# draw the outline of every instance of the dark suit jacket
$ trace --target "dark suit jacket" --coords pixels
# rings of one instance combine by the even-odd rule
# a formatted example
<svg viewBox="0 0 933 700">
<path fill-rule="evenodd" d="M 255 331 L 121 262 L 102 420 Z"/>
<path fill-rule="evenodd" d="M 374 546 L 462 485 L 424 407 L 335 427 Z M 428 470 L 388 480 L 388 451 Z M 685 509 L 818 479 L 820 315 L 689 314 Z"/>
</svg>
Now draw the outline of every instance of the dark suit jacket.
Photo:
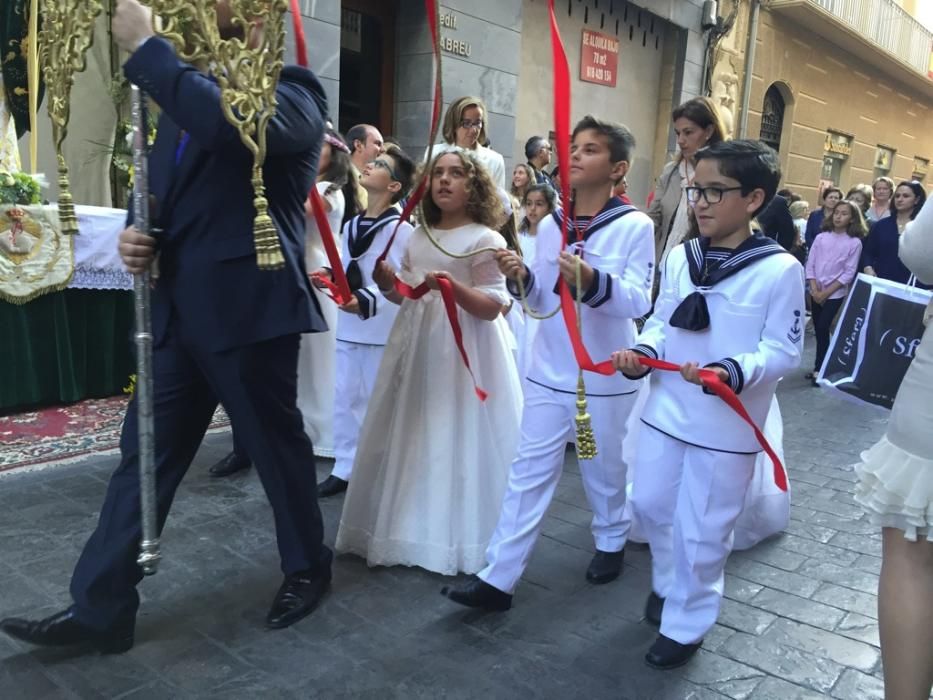
<svg viewBox="0 0 933 700">
<path fill-rule="evenodd" d="M 282 246 L 286 266 L 273 272 L 258 270 L 253 241 L 254 198 L 251 177 L 253 157 L 222 114 L 219 86 L 207 76 L 179 60 L 170 43 L 153 37 L 137 50 L 124 67 L 125 76 L 150 96 L 162 109 L 156 141 L 149 156 L 150 192 L 154 200 L 153 220 L 163 231 L 159 237 L 160 277 L 152 295 L 153 339 L 158 346 L 173 315 L 187 335 L 211 351 L 221 351 L 287 335 L 327 329 L 310 286 L 304 264 L 306 198 L 315 178 L 327 109 L 323 89 L 311 71 L 296 67 L 284 68 L 276 93 L 278 108 L 266 131 L 268 155 L 264 167 L 265 197 Z M 182 130 L 188 134 L 187 146 L 179 152 Z"/>
<path fill-rule="evenodd" d="M 791 250 L 795 245 L 797 238 L 797 231 L 792 218 L 786 198 L 780 195 L 775 195 L 763 211 L 758 215 L 757 220 L 763 233 L 776 241 L 787 250 Z"/>
</svg>

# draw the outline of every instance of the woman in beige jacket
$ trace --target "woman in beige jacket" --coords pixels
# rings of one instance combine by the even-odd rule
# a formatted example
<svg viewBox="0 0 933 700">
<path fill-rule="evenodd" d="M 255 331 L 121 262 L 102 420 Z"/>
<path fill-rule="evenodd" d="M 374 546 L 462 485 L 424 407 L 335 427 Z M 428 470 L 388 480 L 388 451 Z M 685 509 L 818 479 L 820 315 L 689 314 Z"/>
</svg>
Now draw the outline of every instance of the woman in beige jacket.
<svg viewBox="0 0 933 700">
<path fill-rule="evenodd" d="M 659 267 L 666 258 L 668 252 L 687 237 L 689 228 L 688 207 L 683 188 L 692 184 L 694 168 L 694 155 L 700 148 L 724 140 L 725 132 L 721 118 L 713 102 L 708 97 L 698 97 L 685 102 L 672 112 L 672 122 L 679 150 L 674 159 L 665 166 L 658 180 L 652 201 L 647 213 L 653 219 L 655 226 L 655 239 L 656 261 Z"/>
</svg>

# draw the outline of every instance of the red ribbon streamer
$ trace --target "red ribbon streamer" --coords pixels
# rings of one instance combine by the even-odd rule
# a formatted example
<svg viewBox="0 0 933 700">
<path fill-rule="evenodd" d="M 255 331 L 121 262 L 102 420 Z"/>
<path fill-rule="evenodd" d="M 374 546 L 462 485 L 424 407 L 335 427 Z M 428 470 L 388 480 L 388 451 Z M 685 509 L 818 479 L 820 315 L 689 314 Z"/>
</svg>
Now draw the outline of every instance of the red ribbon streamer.
<svg viewBox="0 0 933 700">
<path fill-rule="evenodd" d="M 345 274 L 334 234 L 329 225 L 326 214 L 326 208 L 322 198 L 316 187 L 312 187 L 309 193 L 311 210 L 318 228 L 333 277 L 333 281 L 323 276 L 318 275 L 314 278 L 324 284 L 337 304 L 342 305 L 347 303 L 353 298 Z M 296 47 L 296 62 L 299 66 L 307 68 L 309 66 L 306 40 L 298 0 L 290 0 L 290 4 Z"/>
<path fill-rule="evenodd" d="M 488 393 L 478 386 L 463 343 L 463 336 L 457 312 L 457 305 L 451 280 L 441 277 L 435 277 L 443 300 L 447 316 L 451 326 L 457 347 L 465 366 L 471 377 L 477 397 L 482 401 L 486 400 Z M 418 300 L 431 291 L 426 282 L 422 282 L 418 287 L 413 287 L 396 277 L 394 284 L 396 291 L 404 297 L 413 300 Z"/>
<path fill-rule="evenodd" d="M 296 61 L 299 66 L 307 68 L 309 64 L 308 61 L 306 41 L 303 26 L 301 13 L 298 0 L 291 0 L 290 3 L 296 47 Z"/>
<path fill-rule="evenodd" d="M 570 203 L 569 165 L 571 92 L 569 64 L 561 37 L 554 7 L 554 0 L 549 0 L 550 33 L 553 61 L 554 83 L 554 112 L 558 163 L 560 171 L 560 183 L 563 203 Z M 785 470 L 779 458 L 732 389 L 724 383 L 716 372 L 702 368 L 699 373 L 703 385 L 718 396 L 752 428 L 759 443 L 772 461 L 775 484 L 783 491 L 787 491 L 787 478 Z M 594 363 L 585 346 L 578 328 L 575 301 L 562 276 L 558 278 L 562 315 L 578 365 L 583 370 L 605 375 L 612 375 L 615 371 L 610 361 Z M 642 365 L 665 371 L 681 371 L 679 366 L 668 362 L 642 357 L 640 361 Z M 565 215 L 562 219 L 562 250 L 566 247 L 570 215 Z"/>
</svg>

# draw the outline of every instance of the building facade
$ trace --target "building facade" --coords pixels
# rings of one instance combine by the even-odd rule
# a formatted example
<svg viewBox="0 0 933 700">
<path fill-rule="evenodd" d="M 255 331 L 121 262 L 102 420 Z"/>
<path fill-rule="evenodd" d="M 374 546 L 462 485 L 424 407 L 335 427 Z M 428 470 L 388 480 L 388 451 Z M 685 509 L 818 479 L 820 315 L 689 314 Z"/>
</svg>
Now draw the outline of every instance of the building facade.
<svg viewBox="0 0 933 700">
<path fill-rule="evenodd" d="M 760 5 L 756 31 L 751 2 L 742 1 L 734 31 L 724 39 L 713 67 L 713 96 L 723 102 L 739 102 L 748 62 L 748 37 L 754 34 L 756 47 L 751 67 L 752 79 L 748 99 L 747 136 L 769 142 L 780 153 L 786 184 L 816 206 L 820 189 L 832 183 L 844 190 L 886 174 L 896 181 L 917 179 L 930 188 L 928 169 L 933 153 L 933 133 L 929 128 L 933 105 L 933 81 L 929 76 L 933 35 L 910 15 L 915 5 L 887 0 L 774 0 Z"/>
</svg>

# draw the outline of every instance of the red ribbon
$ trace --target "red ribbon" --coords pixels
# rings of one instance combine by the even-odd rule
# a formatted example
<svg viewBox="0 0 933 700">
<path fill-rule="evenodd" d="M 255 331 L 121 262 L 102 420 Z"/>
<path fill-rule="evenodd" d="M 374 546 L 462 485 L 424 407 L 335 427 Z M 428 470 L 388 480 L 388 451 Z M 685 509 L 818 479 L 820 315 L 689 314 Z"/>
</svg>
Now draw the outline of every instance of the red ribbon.
<svg viewBox="0 0 933 700">
<path fill-rule="evenodd" d="M 353 298 L 348 284 L 334 234 L 329 225 L 324 202 L 316 187 L 312 187 L 309 193 L 310 207 L 318 228 L 333 277 L 333 281 L 322 275 L 312 275 L 315 280 L 323 284 L 328 289 L 333 300 L 341 306 L 347 303 Z M 298 0 L 290 0 L 290 4 L 296 47 L 296 62 L 299 66 L 307 68 L 309 66 L 306 40 Z"/>
<path fill-rule="evenodd" d="M 435 277 L 443 300 L 447 316 L 451 326 L 457 347 L 465 366 L 471 377 L 477 397 L 482 401 L 486 400 L 488 393 L 478 386 L 463 343 L 463 336 L 457 312 L 457 305 L 451 280 L 441 277 Z M 431 291 L 426 282 L 422 282 L 418 287 L 412 287 L 396 277 L 394 284 L 396 291 L 404 297 L 413 300 L 418 300 Z"/>
<path fill-rule="evenodd" d="M 554 83 L 554 113 L 560 183 L 563 203 L 570 203 L 569 160 L 571 127 L 570 122 L 571 98 L 569 65 L 561 37 L 554 7 L 554 0 L 549 0 L 550 33 L 553 61 Z M 752 428 L 759 443 L 772 461 L 775 484 L 783 491 L 787 491 L 787 479 L 785 470 L 779 458 L 732 389 L 722 381 L 717 373 L 708 369 L 700 369 L 699 374 L 703 385 L 718 396 Z M 576 361 L 581 369 L 608 376 L 614 374 L 615 370 L 610 361 L 595 363 L 590 356 L 582 339 L 578 326 L 574 299 L 564 279 L 560 275 L 559 284 L 562 317 L 568 332 Z M 668 362 L 642 357 L 640 361 L 642 365 L 665 371 L 681 371 L 679 366 Z M 566 247 L 570 215 L 564 215 L 562 219 L 562 251 Z"/>
</svg>

